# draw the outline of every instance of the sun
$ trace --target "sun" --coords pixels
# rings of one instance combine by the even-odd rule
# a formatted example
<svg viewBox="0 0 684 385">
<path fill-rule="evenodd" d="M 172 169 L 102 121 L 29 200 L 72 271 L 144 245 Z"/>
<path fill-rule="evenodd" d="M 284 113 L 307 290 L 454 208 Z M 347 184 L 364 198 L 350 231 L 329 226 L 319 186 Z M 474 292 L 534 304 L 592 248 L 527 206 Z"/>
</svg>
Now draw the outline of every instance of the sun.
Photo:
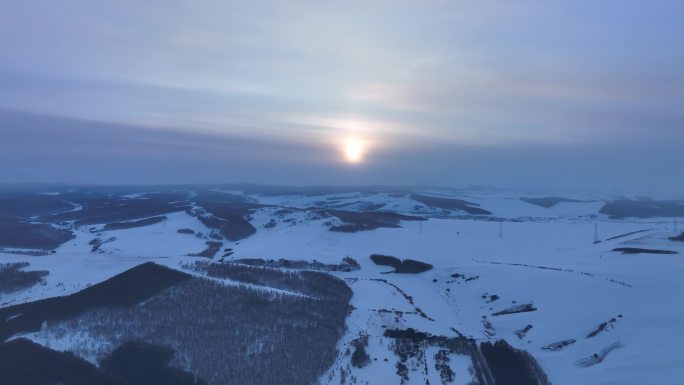
<svg viewBox="0 0 684 385">
<path fill-rule="evenodd" d="M 345 158 L 348 163 L 357 163 L 362 162 L 365 148 L 364 142 L 357 138 L 348 138 L 344 145 L 344 152 Z"/>
</svg>

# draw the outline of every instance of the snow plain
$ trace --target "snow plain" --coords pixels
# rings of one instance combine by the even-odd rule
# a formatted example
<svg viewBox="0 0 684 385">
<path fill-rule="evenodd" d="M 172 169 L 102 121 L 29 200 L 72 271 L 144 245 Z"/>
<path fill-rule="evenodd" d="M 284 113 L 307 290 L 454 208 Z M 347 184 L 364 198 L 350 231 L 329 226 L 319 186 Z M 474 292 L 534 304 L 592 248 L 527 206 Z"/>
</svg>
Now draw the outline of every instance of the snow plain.
<svg viewBox="0 0 684 385">
<path fill-rule="evenodd" d="M 666 239 L 678 234 L 672 219 L 612 219 L 598 213 L 603 203 L 589 196 L 572 197 L 589 202 L 561 203 L 548 209 L 527 203 L 514 194 L 469 192 L 454 197 L 477 203 L 494 214 L 490 217 L 475 217 L 428 207 L 403 196 L 384 194 L 336 194 L 329 196 L 250 196 L 254 201 L 285 207 L 307 208 L 327 199 L 347 210 L 361 210 L 369 204 L 385 204 L 385 209 L 412 215 L 419 213 L 432 217 L 424 222 L 402 222 L 402 228 L 385 228 L 354 233 L 329 232 L 326 218 L 317 218 L 301 210 L 278 216 L 271 207 L 253 211 L 250 222 L 259 230 L 256 234 L 239 242 L 224 241 L 224 247 L 235 249 L 230 259 L 250 258 L 315 260 L 326 263 L 339 263 L 343 257 L 352 257 L 361 264 L 361 270 L 336 274 L 346 280 L 354 292 L 346 336 L 339 343 L 339 357 L 320 382 L 324 384 L 340 384 L 343 370 L 346 383 L 368 384 L 399 383 L 395 354 L 390 350 L 391 340 L 383 336 L 385 328 L 412 328 L 437 335 L 456 336 L 456 332 L 480 340 L 505 339 L 509 344 L 532 353 L 555 385 L 678 384 L 684 376 L 684 358 L 680 347 L 684 339 L 684 300 L 680 294 L 684 272 L 684 243 Z M 61 246 L 55 254 L 40 257 L 0 254 L 0 262 L 29 261 L 31 270 L 49 270 L 45 284 L 0 297 L 2 307 L 52 296 L 69 294 L 149 260 L 175 268 L 196 258 L 187 255 L 203 250 L 206 239 L 176 232 L 183 227 L 208 235 L 211 231 L 195 218 L 183 212 L 168 215 L 162 223 L 139 228 L 101 232 L 100 239 L 116 238 L 93 253 L 89 244 L 101 229 L 78 228 L 75 239 Z M 373 264 L 368 255 L 376 253 L 419 260 L 434 265 L 433 269 L 420 274 L 387 274 L 388 268 Z M 425 363 L 414 362 L 408 384 L 442 383 L 434 367 L 435 347 L 427 347 Z M 370 364 L 362 368 L 353 367 L 346 352 L 355 337 L 368 334 Z M 450 365 L 456 375 L 454 384 L 467 384 L 471 379 L 468 357 L 451 354 Z M 618 247 L 636 247 L 679 251 L 679 255 L 623 254 L 610 251 Z M 577 363 L 618 342 L 623 346 L 610 352 L 601 363 L 583 368 Z M 497 316 L 492 314 L 519 304 L 532 304 L 537 311 Z M 543 349 L 547 345 L 573 338 L 576 342 L 558 351 Z M 587 336 L 600 325 L 613 319 L 604 330 L 593 337 Z M 533 327 L 521 338 L 515 333 L 529 325 Z M 68 350 L 70 343 L 60 340 L 58 348 Z M 412 305 L 397 288 L 414 298 Z M 417 306 L 430 318 L 420 317 Z M 264 226 L 274 220 L 276 226 Z M 595 242 L 596 229 L 600 242 Z"/>
</svg>

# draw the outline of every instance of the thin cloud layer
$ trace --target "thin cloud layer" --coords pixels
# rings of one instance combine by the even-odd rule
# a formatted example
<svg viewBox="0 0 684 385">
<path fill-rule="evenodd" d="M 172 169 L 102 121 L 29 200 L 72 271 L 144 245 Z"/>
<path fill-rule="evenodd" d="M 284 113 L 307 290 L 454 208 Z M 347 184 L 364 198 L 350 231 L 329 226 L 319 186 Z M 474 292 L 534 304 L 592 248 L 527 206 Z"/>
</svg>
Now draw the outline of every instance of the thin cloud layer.
<svg viewBox="0 0 684 385">
<path fill-rule="evenodd" d="M 148 136 L 149 144 L 121 149 L 116 138 L 99 139 L 100 153 L 158 153 L 181 164 L 178 150 L 187 147 L 197 162 L 202 153 L 191 144 L 212 137 L 211 143 L 250 143 L 250 154 L 263 154 L 257 163 L 291 164 L 290 184 L 320 183 L 298 169 L 322 167 L 321 175 L 337 174 L 355 183 L 384 182 L 458 184 L 544 184 L 556 184 L 553 174 L 562 168 L 568 186 L 594 186 L 600 175 L 613 174 L 607 186 L 638 187 L 645 182 L 660 191 L 681 188 L 683 183 L 671 180 L 684 138 L 682 109 L 679 105 L 684 96 L 684 36 L 680 22 L 684 7 L 680 1 L 602 3 L 593 1 L 562 1 L 542 4 L 534 1 L 485 3 L 472 1 L 385 1 L 325 3 L 304 1 L 200 2 L 173 0 L 158 4 L 126 0 L 110 3 L 73 0 L 54 2 L 27 0 L 3 5 L 0 26 L 0 108 L 34 115 L 125 126 L 130 137 Z M 368 146 L 364 161 L 352 168 L 341 163 L 340 146 L 350 136 L 361 137 Z M 2 120 L 5 141 L 36 148 L 44 145 L 9 128 L 6 117 Z M 241 181 L 270 183 L 271 172 L 247 165 Z M 55 170 L 54 178 L 88 182 L 88 177 Z M 488 171 L 489 159 L 501 159 L 500 175 Z M 67 128 L 42 123 L 37 128 L 54 133 Z M 562 154 L 581 154 L 582 162 L 565 162 Z M 205 181 L 221 181 L 229 177 L 210 172 Z M 7 180 L 26 181 L 28 177 L 4 172 Z M 176 135 L 184 136 L 175 148 L 165 142 Z M 469 172 L 454 166 L 451 162 L 469 161 Z M 178 179 L 202 179 L 188 171 Z M 527 160 L 516 168 L 508 157 Z M 82 134 L 79 140 L 85 144 L 93 135 Z M 144 180 L 131 169 L 130 180 Z M 420 170 L 405 164 L 408 157 Z M 631 163 L 631 174 L 620 170 Z M 395 170 L 414 170 L 397 176 Z M 240 147 L 226 145 L 237 154 Z M 237 161 L 224 155 L 220 161 Z"/>
</svg>

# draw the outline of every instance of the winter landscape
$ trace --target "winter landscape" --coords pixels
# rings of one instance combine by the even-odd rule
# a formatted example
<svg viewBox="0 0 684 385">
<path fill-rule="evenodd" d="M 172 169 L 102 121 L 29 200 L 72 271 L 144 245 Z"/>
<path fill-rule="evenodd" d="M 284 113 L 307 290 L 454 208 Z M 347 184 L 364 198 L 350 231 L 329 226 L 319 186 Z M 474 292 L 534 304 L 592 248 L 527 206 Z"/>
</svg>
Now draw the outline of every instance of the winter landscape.
<svg viewBox="0 0 684 385">
<path fill-rule="evenodd" d="M 629 197 L 603 197 L 580 193 L 556 196 L 492 190 L 409 190 L 393 188 L 286 188 L 251 186 L 191 186 L 129 187 L 33 186 L 15 190 L 6 187 L 0 196 L 3 224 L 0 311 L 0 376 L 7 384 L 64 383 L 148 384 L 150 375 L 166 384 L 494 384 L 622 384 L 665 383 L 681 374 L 684 361 L 678 353 L 684 312 L 677 293 L 683 268 L 684 232 L 677 227 L 684 214 L 684 203 Z"/>
<path fill-rule="evenodd" d="M 684 171 L 684 1 L 390 0 L 166 0 L 162 1 L 23 0 L 0 2 L 0 385 L 684 385 Z"/>
</svg>

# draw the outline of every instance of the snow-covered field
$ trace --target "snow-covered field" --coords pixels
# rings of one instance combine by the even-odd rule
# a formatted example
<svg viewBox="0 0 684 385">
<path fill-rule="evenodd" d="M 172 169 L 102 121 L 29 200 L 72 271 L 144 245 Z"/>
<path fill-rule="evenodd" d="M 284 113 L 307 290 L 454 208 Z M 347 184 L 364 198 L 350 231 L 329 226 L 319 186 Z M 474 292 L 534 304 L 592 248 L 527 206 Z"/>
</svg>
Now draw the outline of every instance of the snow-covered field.
<svg viewBox="0 0 684 385">
<path fill-rule="evenodd" d="M 415 203 L 407 197 L 387 194 L 336 194 L 329 196 L 250 196 L 256 202 L 284 207 L 308 208 L 325 199 L 352 211 L 363 210 L 369 204 L 385 204 L 385 209 L 407 214 L 430 214 L 430 219 L 422 222 L 404 221 L 401 228 L 384 228 L 354 233 L 331 232 L 324 222 L 331 220 L 299 211 L 283 216 L 275 216 L 273 207 L 254 210 L 250 220 L 258 233 L 238 242 L 224 241 L 223 247 L 235 251 L 226 260 L 248 258 L 317 260 L 326 263 L 338 263 L 346 256 L 359 261 L 361 270 L 338 274 L 354 291 L 347 335 L 339 342 L 340 357 L 320 381 L 324 384 L 356 383 L 361 384 L 399 383 L 391 339 L 382 335 L 387 328 L 411 328 L 436 335 L 454 336 L 458 333 L 479 340 L 505 339 L 508 343 L 535 356 L 553 384 L 678 384 L 684 376 L 684 358 L 680 347 L 684 339 L 684 302 L 680 294 L 684 272 L 684 243 L 667 240 L 678 233 L 674 219 L 613 219 L 598 213 L 603 204 L 588 196 L 572 197 L 585 202 L 564 202 L 549 208 L 533 205 L 507 193 L 470 193 L 457 196 L 493 212 L 493 217 L 456 215 Z M 174 268 L 197 258 L 188 256 L 205 248 L 206 238 L 176 232 L 184 227 L 207 235 L 212 231 L 184 211 L 168 215 L 162 223 L 112 232 L 86 226 L 76 230 L 76 238 L 59 247 L 55 253 L 42 257 L 0 254 L 0 262 L 29 261 L 31 270 L 49 270 L 44 285 L 0 296 L 2 306 L 75 292 L 149 260 Z M 378 253 L 430 263 L 434 268 L 421 274 L 384 274 L 391 269 L 373 264 L 368 255 Z M 409 371 L 409 384 L 442 383 L 434 365 L 438 348 L 426 346 L 424 362 L 412 362 L 416 371 Z M 354 338 L 367 334 L 370 363 L 362 368 L 353 367 L 346 352 Z M 451 354 L 448 361 L 455 375 L 454 384 L 466 384 L 472 380 L 469 357 Z M 610 250 L 620 247 L 671 250 L 681 254 L 621 254 Z M 537 310 L 505 315 L 492 314 L 529 303 Z M 97 252 L 92 252 L 90 243 L 96 236 L 105 241 Z M 553 343 L 575 340 L 559 350 L 543 349 Z M 607 325 L 594 336 L 588 336 L 603 323 Z M 62 340 L 59 348 L 69 349 Z"/>
</svg>

